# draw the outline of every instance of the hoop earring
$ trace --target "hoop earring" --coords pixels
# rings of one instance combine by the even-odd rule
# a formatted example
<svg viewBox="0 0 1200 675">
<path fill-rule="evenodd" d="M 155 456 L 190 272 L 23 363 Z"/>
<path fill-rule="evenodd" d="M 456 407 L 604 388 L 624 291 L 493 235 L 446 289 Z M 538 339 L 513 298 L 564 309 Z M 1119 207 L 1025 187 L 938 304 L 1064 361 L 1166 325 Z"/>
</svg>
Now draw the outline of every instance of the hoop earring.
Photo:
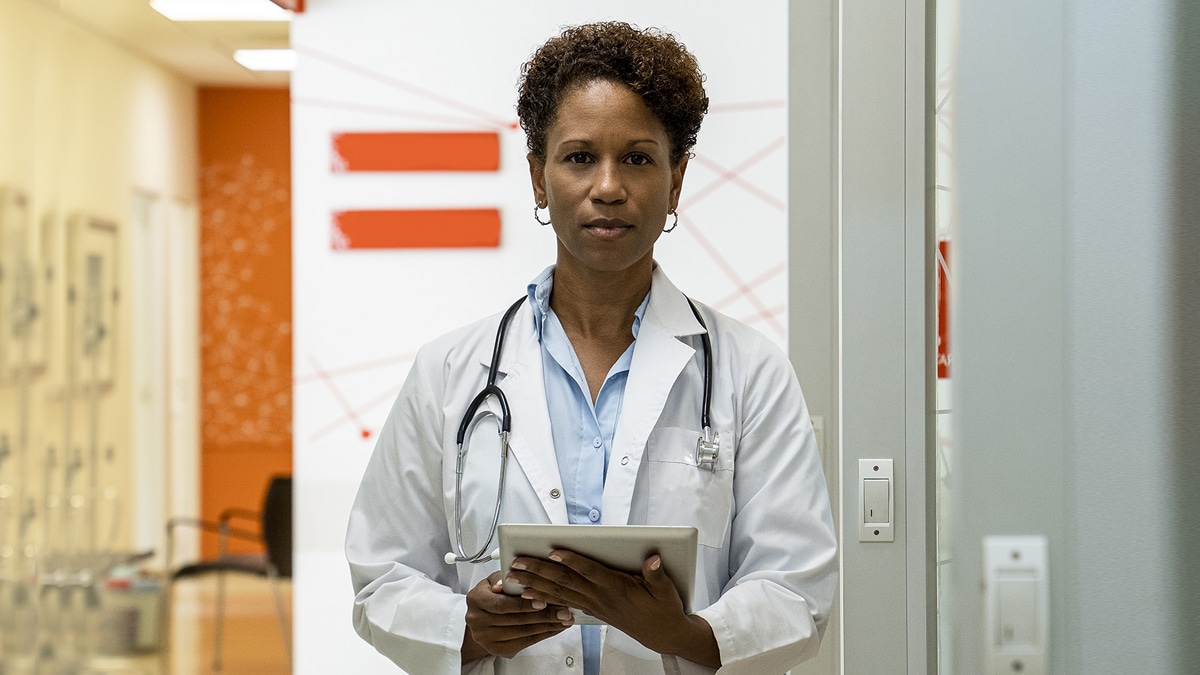
<svg viewBox="0 0 1200 675">
<path fill-rule="evenodd" d="M 542 221 L 539 216 L 538 211 L 542 207 L 540 203 L 535 203 L 534 214 L 534 219 L 542 226 L 546 226 L 551 224 L 551 222 L 548 218 L 546 221 Z"/>
<path fill-rule="evenodd" d="M 677 227 L 678 223 L 678 216 L 677 211 L 673 210 L 668 213 L 674 216 L 674 220 L 670 226 L 671 227 L 664 228 L 663 231 L 665 233 L 669 233 L 673 231 Z"/>
</svg>

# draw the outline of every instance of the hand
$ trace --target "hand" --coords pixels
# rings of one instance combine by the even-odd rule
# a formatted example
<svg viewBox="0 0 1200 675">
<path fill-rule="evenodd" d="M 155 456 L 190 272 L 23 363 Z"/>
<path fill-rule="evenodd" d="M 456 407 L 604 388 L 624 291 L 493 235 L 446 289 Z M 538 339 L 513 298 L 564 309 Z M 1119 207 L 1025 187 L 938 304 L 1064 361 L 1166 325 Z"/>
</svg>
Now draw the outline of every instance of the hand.
<svg viewBox="0 0 1200 675">
<path fill-rule="evenodd" d="M 709 624 L 700 617 L 686 614 L 677 589 L 663 569 L 659 555 L 652 555 L 644 561 L 641 574 L 631 574 L 615 570 L 587 557 L 564 550 L 555 550 L 544 560 L 522 556 L 514 560 L 509 577 L 526 588 L 521 598 L 580 609 L 620 630 L 655 652 L 680 656 L 690 661 L 713 667 L 721 666 L 719 649 Z"/>
<path fill-rule="evenodd" d="M 520 598 L 503 594 L 499 571 L 484 579 L 467 594 L 466 631 L 463 642 L 462 659 L 464 664 L 490 654 L 510 658 L 527 647 L 561 632 L 574 623 L 568 610 L 560 606 L 550 606 L 545 601 Z"/>
</svg>

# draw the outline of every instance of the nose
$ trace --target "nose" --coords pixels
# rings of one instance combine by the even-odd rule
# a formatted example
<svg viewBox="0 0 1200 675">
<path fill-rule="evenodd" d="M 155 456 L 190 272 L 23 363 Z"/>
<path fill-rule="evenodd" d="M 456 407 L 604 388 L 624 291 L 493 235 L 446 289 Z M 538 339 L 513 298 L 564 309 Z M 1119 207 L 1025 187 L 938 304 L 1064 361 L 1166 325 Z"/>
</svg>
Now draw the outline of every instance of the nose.
<svg viewBox="0 0 1200 675">
<path fill-rule="evenodd" d="M 604 203 L 622 203 L 626 197 L 623 178 L 619 162 L 612 161 L 602 161 L 597 164 L 591 188 L 590 197 L 593 202 Z"/>
</svg>

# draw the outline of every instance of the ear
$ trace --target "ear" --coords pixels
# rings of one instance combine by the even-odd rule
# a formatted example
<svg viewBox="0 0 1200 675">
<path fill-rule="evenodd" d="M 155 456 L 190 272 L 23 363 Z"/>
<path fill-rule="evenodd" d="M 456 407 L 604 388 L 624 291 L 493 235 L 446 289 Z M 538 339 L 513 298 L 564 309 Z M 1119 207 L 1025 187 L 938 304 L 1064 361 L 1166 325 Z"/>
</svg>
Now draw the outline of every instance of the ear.
<svg viewBox="0 0 1200 675">
<path fill-rule="evenodd" d="M 689 159 L 686 155 L 680 160 L 677 166 L 673 168 L 671 175 L 670 206 L 670 210 L 674 211 L 678 206 L 684 177 Z"/>
<path fill-rule="evenodd" d="M 535 203 L 539 205 L 546 204 L 548 200 L 545 185 L 545 165 L 544 161 L 535 156 L 532 152 L 526 155 L 529 167 L 532 186 L 535 198 Z"/>
</svg>

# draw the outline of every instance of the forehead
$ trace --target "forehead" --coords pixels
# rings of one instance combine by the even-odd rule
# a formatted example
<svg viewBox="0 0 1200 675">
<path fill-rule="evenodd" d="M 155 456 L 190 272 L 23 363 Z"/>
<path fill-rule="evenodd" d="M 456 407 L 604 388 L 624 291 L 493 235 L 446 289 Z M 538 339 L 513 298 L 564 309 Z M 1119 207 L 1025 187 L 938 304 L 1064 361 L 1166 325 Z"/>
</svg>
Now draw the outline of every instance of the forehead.
<svg viewBox="0 0 1200 675">
<path fill-rule="evenodd" d="M 547 141 L 552 144 L 574 141 L 627 140 L 650 140 L 664 144 L 667 139 L 666 129 L 645 104 L 640 96 L 624 85 L 610 80 L 593 80 L 573 87 L 565 93 L 558 106 L 553 124 L 548 128 Z"/>
</svg>

